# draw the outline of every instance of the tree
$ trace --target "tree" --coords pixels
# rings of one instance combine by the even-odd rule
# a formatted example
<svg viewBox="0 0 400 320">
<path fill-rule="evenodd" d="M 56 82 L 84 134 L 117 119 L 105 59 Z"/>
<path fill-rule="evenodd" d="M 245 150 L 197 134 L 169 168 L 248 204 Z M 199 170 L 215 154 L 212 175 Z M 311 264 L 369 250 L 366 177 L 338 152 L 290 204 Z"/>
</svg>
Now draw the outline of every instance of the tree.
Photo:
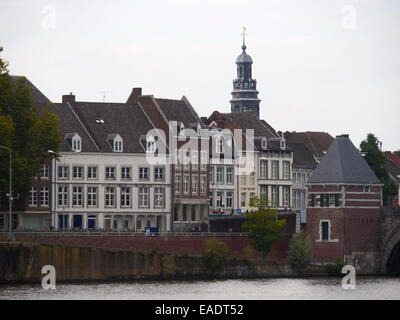
<svg viewBox="0 0 400 320">
<path fill-rule="evenodd" d="M 221 270 L 227 263 L 228 257 L 229 248 L 227 244 L 219 240 L 215 239 L 205 240 L 205 245 L 203 255 L 206 259 L 206 264 L 208 268 L 214 272 Z"/>
<path fill-rule="evenodd" d="M 277 219 L 278 213 L 277 209 L 272 208 L 268 206 L 268 199 L 264 196 L 260 198 L 255 197 L 250 205 L 258 209 L 246 214 L 245 221 L 241 227 L 249 232 L 248 236 L 251 246 L 262 253 L 264 258 L 270 251 L 273 245 L 276 241 L 284 239 L 283 231 L 286 226 L 286 219 L 279 220 Z"/>
<path fill-rule="evenodd" d="M 311 243 L 309 237 L 304 234 L 304 231 L 299 234 L 294 234 L 289 244 L 288 257 L 288 263 L 292 266 L 294 270 L 300 273 L 304 271 L 307 266 L 311 263 L 312 259 L 312 250 Z"/>
<path fill-rule="evenodd" d="M 12 149 L 12 168 L 13 194 L 19 193 L 26 194 L 29 189 L 33 178 L 37 173 L 40 167 L 48 160 L 55 156 L 48 153 L 48 150 L 58 151 L 59 145 L 61 141 L 61 134 L 58 125 L 58 119 L 56 115 L 51 112 L 51 106 L 44 107 L 40 112 L 36 109 L 34 102 L 31 96 L 31 89 L 27 84 L 24 77 L 15 82 L 9 74 L 7 62 L 0 58 L 0 145 L 7 147 Z M 0 149 L 0 190 L 8 190 L 9 182 L 9 158 L 7 150 Z M 0 46 L 0 54 L 4 48 Z"/>
<path fill-rule="evenodd" d="M 361 152 L 365 155 L 364 158 L 369 165 L 375 173 L 378 178 L 384 186 L 382 191 L 383 193 L 383 200 L 385 204 L 388 204 L 387 201 L 391 201 L 396 195 L 396 186 L 392 180 L 390 180 L 388 172 L 385 165 L 386 160 L 384 154 L 380 151 L 378 138 L 374 134 L 370 133 L 367 136 L 366 140 L 363 140 L 360 144 L 360 148 Z"/>
</svg>

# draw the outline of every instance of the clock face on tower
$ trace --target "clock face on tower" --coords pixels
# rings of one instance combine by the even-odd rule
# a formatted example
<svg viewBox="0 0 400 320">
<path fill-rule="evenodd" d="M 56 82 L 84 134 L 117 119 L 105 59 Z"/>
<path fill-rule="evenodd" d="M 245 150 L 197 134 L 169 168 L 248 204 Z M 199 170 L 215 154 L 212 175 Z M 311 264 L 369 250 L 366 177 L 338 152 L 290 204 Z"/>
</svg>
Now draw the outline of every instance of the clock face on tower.
<svg viewBox="0 0 400 320">
<path fill-rule="evenodd" d="M 236 99 L 240 98 L 240 93 L 237 92 L 234 96 Z"/>
</svg>

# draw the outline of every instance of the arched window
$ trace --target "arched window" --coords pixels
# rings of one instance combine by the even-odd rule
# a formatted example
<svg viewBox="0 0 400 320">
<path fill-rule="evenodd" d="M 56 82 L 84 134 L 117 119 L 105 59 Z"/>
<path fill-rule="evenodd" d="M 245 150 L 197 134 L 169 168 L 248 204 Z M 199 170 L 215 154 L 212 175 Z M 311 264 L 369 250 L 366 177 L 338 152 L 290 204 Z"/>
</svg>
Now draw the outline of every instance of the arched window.
<svg viewBox="0 0 400 320">
<path fill-rule="evenodd" d="M 80 152 L 81 150 L 82 145 L 81 140 L 81 138 L 77 133 L 73 136 L 72 141 L 72 150 L 75 152 Z"/>
</svg>

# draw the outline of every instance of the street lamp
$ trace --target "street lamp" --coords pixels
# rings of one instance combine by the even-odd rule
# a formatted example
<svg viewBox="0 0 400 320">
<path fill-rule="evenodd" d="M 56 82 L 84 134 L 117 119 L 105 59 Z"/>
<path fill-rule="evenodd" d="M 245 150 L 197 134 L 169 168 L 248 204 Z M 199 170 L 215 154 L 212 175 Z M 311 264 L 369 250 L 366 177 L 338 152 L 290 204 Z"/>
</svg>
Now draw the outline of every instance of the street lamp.
<svg viewBox="0 0 400 320">
<path fill-rule="evenodd" d="M 12 235 L 12 222 L 11 224 L 12 218 L 12 199 L 13 201 L 12 194 L 12 150 L 9 148 L 4 146 L 0 146 L 0 147 L 9 151 L 9 193 L 9 230 L 10 238 Z"/>
<path fill-rule="evenodd" d="M 66 185 L 64 180 L 64 182 L 62 196 L 63 213 L 62 218 L 62 231 L 64 231 L 65 217 L 65 209 L 64 194 Z M 52 150 L 48 150 L 49 155 L 50 154 L 53 154 L 54 156 L 58 156 L 58 154 Z M 65 155 L 63 158 L 63 169 L 64 171 L 65 163 Z M 54 223 L 57 224 L 56 218 L 56 214 Z M 55 177 L 56 179 L 57 173 L 57 169 L 56 172 Z M 57 185 L 56 183 L 56 187 L 57 189 Z"/>
</svg>

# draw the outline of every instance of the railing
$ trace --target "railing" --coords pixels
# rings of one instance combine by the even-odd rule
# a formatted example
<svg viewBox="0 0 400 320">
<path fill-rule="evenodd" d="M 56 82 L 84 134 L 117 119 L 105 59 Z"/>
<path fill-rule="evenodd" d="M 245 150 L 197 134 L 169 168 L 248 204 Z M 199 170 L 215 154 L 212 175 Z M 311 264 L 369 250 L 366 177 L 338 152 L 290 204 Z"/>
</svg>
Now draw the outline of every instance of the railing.
<svg viewBox="0 0 400 320">
<path fill-rule="evenodd" d="M 247 237 L 248 233 L 240 232 L 154 232 L 150 233 L 142 232 L 132 232 L 112 231 L 108 232 L 100 231 L 89 231 L 85 230 L 77 231 L 72 230 L 70 231 L 19 231 L 13 232 L 13 236 L 24 235 L 47 236 L 60 236 L 60 235 L 68 237 L 79 236 L 137 236 L 144 237 L 142 236 L 153 237 Z M 1 230 L 0 235 L 3 233 Z M 8 232 L 3 232 L 5 234 Z"/>
</svg>

